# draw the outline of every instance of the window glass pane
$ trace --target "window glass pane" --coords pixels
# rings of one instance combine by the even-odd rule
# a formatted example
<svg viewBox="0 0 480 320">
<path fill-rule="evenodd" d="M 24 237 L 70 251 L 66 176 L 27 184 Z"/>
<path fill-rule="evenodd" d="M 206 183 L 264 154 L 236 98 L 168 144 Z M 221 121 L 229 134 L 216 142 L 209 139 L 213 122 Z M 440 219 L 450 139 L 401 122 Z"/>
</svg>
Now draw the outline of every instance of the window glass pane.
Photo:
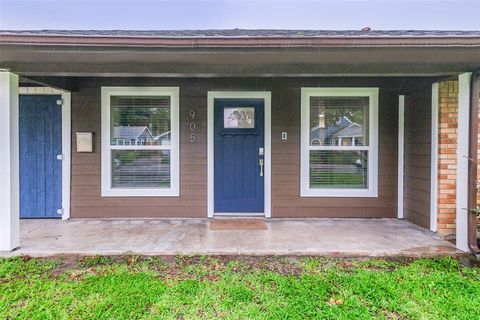
<svg viewBox="0 0 480 320">
<path fill-rule="evenodd" d="M 170 188 L 170 150 L 112 150 L 112 188 Z"/>
<path fill-rule="evenodd" d="M 368 188 L 368 151 L 340 151 L 310 150 L 310 188 Z"/>
<path fill-rule="evenodd" d="M 369 97 L 310 97 L 310 145 L 323 146 L 352 146 L 354 140 L 356 146 L 368 146 L 368 115 Z"/>
<path fill-rule="evenodd" d="M 171 122 L 170 97 L 166 96 L 112 96 L 110 101 L 111 105 L 111 145 L 120 145 L 124 146 L 137 145 L 170 145 L 171 135 Z"/>
<path fill-rule="evenodd" d="M 342 137 L 344 138 L 340 138 L 339 145 L 342 146 L 351 146 L 353 145 L 352 138 L 350 137 Z"/>
<path fill-rule="evenodd" d="M 224 108 L 224 128 L 255 128 L 255 109 L 250 107 L 245 107 L 241 108 Z"/>
</svg>

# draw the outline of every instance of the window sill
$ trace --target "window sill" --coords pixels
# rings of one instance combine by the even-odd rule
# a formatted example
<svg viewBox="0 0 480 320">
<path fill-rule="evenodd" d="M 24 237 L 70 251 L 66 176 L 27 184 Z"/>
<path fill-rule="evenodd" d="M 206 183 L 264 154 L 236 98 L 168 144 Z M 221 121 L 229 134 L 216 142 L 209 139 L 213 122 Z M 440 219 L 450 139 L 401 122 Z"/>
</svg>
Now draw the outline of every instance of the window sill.
<svg viewBox="0 0 480 320">
<path fill-rule="evenodd" d="M 314 189 L 302 189 L 300 193 L 300 197 L 338 197 L 345 198 L 347 197 L 352 198 L 361 197 L 370 198 L 374 198 L 378 197 L 378 191 L 373 189 Z"/>
<path fill-rule="evenodd" d="M 102 189 L 101 193 L 101 197 L 179 197 L 179 191 L 171 189 Z"/>
</svg>

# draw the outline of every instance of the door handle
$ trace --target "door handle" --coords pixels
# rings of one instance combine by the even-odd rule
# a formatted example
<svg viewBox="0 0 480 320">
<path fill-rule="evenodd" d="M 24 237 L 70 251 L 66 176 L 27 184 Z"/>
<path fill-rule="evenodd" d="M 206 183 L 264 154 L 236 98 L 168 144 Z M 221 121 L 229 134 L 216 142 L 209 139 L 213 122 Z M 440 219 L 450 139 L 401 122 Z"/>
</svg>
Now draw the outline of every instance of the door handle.
<svg viewBox="0 0 480 320">
<path fill-rule="evenodd" d="M 264 175 L 264 159 L 259 159 L 260 171 L 260 176 L 263 177 Z"/>
</svg>

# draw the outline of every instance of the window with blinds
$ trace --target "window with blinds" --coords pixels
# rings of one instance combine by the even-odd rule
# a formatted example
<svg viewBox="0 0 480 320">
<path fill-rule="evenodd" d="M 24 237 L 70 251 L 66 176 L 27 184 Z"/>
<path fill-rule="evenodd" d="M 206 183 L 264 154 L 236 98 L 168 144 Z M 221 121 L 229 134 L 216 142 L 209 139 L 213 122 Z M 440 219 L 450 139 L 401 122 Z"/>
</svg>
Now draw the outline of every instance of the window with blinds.
<svg viewBox="0 0 480 320">
<path fill-rule="evenodd" d="M 302 168 L 301 172 L 302 178 L 301 192 L 303 196 L 377 196 L 377 176 L 378 168 L 377 135 L 378 89 L 374 88 L 302 88 Z"/>
<path fill-rule="evenodd" d="M 366 97 L 311 97 L 310 100 L 310 145 L 329 146 L 368 146 L 368 119 L 369 99 Z"/>
<path fill-rule="evenodd" d="M 102 92 L 102 117 L 107 118 L 102 121 L 103 150 L 102 157 L 102 193 L 106 195 L 131 196 L 145 196 L 178 195 L 178 88 L 131 88 L 103 87 Z"/>
</svg>

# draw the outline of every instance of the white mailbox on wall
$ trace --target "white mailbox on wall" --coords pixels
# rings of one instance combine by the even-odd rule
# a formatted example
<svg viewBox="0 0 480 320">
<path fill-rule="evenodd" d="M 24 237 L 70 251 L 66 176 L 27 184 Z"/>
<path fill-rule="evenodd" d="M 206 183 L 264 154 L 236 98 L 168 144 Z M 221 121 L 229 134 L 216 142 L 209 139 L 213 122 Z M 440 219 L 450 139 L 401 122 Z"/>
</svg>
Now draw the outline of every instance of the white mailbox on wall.
<svg viewBox="0 0 480 320">
<path fill-rule="evenodd" d="M 77 132 L 76 135 L 76 146 L 77 152 L 93 152 L 93 132 Z"/>
</svg>

